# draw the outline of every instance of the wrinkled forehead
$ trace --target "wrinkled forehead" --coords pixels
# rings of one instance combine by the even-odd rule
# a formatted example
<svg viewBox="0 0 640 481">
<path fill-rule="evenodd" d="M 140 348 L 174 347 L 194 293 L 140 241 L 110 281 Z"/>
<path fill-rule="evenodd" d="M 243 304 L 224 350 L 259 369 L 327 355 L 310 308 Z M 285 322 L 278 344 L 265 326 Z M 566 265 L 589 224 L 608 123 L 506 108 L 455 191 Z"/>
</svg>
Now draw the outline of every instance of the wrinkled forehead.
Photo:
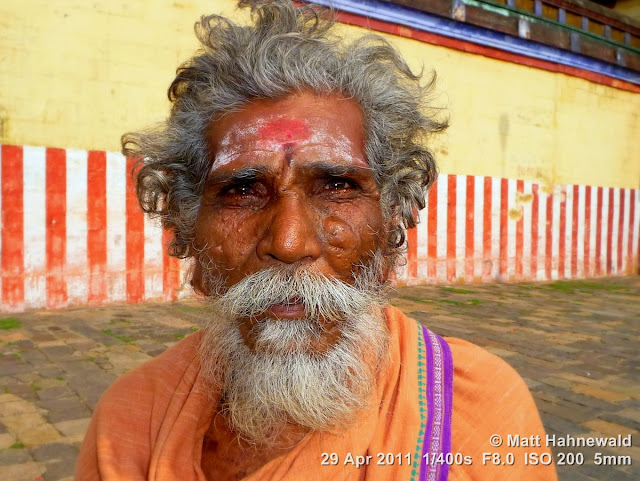
<svg viewBox="0 0 640 481">
<path fill-rule="evenodd" d="M 341 155 L 365 160 L 364 149 L 364 132 L 360 107 L 355 101 L 335 96 L 319 96 L 305 93 L 288 96 L 280 100 L 258 100 L 245 105 L 241 111 L 231 113 L 212 123 L 210 131 L 210 145 L 214 158 L 249 150 L 278 152 L 285 148 L 307 149 L 312 148 L 323 148 Z"/>
<path fill-rule="evenodd" d="M 227 129 L 215 145 L 215 151 L 253 148 L 261 150 L 270 150 L 277 151 L 284 147 L 305 146 L 325 146 L 348 151 L 358 147 L 358 137 L 354 138 L 338 126 L 333 125 L 329 119 L 310 116 L 306 118 L 300 118 L 279 114 L 273 114 L 235 122 L 233 128 Z"/>
<path fill-rule="evenodd" d="M 287 115 L 272 113 L 274 114 L 261 116 L 250 119 L 242 119 L 234 122 L 233 128 L 226 129 L 218 132 L 220 134 L 224 131 L 223 137 L 218 134 L 219 140 L 213 144 L 219 149 L 227 149 L 256 143 L 275 148 L 287 144 L 295 144 L 309 140 L 315 140 L 326 131 L 328 126 L 325 119 L 314 119 L 314 122 L 309 119 L 293 118 Z M 343 134 L 338 133 L 338 137 L 348 140 Z"/>
</svg>

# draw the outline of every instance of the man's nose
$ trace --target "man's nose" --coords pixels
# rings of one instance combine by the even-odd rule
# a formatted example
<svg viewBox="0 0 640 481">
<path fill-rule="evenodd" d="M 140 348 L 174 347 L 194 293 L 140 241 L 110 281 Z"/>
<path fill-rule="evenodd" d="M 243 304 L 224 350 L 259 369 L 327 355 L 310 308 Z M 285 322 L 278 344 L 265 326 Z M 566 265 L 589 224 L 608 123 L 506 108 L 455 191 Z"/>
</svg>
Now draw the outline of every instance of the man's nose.
<svg viewBox="0 0 640 481">
<path fill-rule="evenodd" d="M 321 247 L 318 236 L 317 220 L 308 203 L 297 195 L 290 195 L 279 198 L 273 207 L 270 223 L 258 245 L 258 255 L 261 259 L 272 258 L 284 263 L 291 264 L 302 261 L 312 261 L 321 256 Z"/>
</svg>

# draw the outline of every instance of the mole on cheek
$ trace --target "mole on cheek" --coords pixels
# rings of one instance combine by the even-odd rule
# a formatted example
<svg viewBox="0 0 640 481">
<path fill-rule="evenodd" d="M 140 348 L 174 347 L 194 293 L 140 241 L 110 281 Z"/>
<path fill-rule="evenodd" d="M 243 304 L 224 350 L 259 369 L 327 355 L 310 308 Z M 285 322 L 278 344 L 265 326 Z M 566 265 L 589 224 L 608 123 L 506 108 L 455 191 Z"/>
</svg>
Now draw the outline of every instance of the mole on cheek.
<svg viewBox="0 0 640 481">
<path fill-rule="evenodd" d="M 350 226 L 343 221 L 335 218 L 329 218 L 324 221 L 324 229 L 325 237 L 329 245 L 345 249 L 346 248 L 352 248 L 357 242 L 357 237 Z"/>
</svg>

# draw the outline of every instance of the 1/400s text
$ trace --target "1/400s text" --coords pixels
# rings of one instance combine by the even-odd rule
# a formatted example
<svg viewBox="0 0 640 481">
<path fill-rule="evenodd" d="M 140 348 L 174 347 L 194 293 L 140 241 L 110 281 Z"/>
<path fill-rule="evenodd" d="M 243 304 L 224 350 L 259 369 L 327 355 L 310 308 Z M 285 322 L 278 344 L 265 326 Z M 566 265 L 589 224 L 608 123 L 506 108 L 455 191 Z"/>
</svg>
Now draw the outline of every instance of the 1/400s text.
<svg viewBox="0 0 640 481">
<path fill-rule="evenodd" d="M 472 465 L 473 461 L 471 456 L 465 456 L 460 453 L 425 453 L 423 456 L 423 461 L 425 465 L 435 466 L 438 465 L 449 465 L 447 466 L 456 465 Z"/>
</svg>

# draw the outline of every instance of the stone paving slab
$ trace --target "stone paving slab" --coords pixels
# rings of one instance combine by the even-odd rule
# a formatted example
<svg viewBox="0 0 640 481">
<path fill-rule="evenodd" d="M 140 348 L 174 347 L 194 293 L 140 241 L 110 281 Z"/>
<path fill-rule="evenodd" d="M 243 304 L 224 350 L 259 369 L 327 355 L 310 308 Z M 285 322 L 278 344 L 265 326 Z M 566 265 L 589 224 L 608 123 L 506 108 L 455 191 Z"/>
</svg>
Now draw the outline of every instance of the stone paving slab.
<svg viewBox="0 0 640 481">
<path fill-rule="evenodd" d="M 523 376 L 534 396 L 548 433 L 557 436 L 632 436 L 632 446 L 620 448 L 553 447 L 556 460 L 564 459 L 566 465 L 557 467 L 561 481 L 640 480 L 640 367 L 638 349 L 640 337 L 640 276 L 592 281 L 560 281 L 552 283 L 406 287 L 395 289 L 393 303 L 437 333 L 472 341 L 506 360 Z M 55 311 L 36 311 L 0 316 L 0 481 L 71 481 L 78 450 L 96 404 L 102 393 L 119 375 L 157 355 L 198 328 L 202 316 L 199 301 L 189 300 L 177 302 L 80 308 Z M 606 464 L 595 465 L 597 452 Z"/>
</svg>

